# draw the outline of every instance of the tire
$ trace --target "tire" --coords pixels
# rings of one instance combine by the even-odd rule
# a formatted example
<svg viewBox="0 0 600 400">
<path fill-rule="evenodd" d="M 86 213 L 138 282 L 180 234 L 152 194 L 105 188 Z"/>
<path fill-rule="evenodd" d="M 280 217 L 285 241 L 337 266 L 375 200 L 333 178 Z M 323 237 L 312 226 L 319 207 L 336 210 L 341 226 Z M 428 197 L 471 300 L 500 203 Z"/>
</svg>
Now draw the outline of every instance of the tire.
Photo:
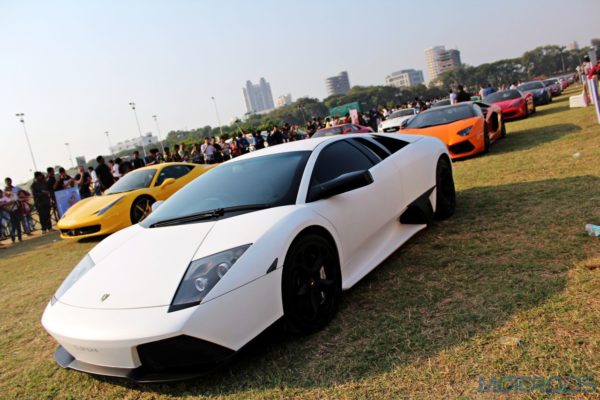
<svg viewBox="0 0 600 400">
<path fill-rule="evenodd" d="M 489 133 L 487 125 L 487 123 L 485 123 L 484 126 L 484 148 L 483 153 L 485 154 L 489 153 L 491 144 L 490 141 L 489 137 Z"/>
<path fill-rule="evenodd" d="M 130 219 L 132 224 L 136 224 L 140 222 L 144 219 L 150 214 L 152 204 L 156 201 L 152 197 L 148 196 L 141 196 L 136 199 L 132 204 L 130 212 Z"/>
<path fill-rule="evenodd" d="M 446 158 L 442 157 L 438 161 L 436 169 L 436 202 L 435 219 L 440 220 L 448 218 L 454 214 L 456 206 L 456 194 L 451 165 Z"/>
<path fill-rule="evenodd" d="M 530 113 L 529 112 L 529 107 L 527 103 L 525 105 L 525 113 L 524 111 L 525 116 L 524 117 L 525 119 L 529 117 Z"/>
<path fill-rule="evenodd" d="M 307 234 L 299 237 L 293 242 L 289 249 L 284 263 L 282 275 L 282 298 L 285 327 L 293 333 L 304 335 L 315 332 L 325 327 L 334 317 L 337 311 L 341 297 L 341 273 L 337 251 L 330 241 L 317 234 Z"/>
<path fill-rule="evenodd" d="M 501 138 L 505 138 L 507 134 L 506 131 L 506 126 L 504 120 L 501 121 L 502 126 L 501 131 Z M 528 115 L 529 114 L 526 114 L 526 118 Z"/>
</svg>

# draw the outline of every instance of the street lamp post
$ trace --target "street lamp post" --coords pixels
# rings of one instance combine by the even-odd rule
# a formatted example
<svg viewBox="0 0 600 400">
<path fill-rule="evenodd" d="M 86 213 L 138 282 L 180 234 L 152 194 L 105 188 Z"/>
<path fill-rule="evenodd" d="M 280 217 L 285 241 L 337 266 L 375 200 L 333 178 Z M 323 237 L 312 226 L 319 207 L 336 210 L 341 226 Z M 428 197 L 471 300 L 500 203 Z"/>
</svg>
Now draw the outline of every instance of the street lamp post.
<svg viewBox="0 0 600 400">
<path fill-rule="evenodd" d="M 107 138 L 109 146 L 109 151 L 112 156 L 114 156 L 113 147 L 111 143 L 110 136 L 109 138 L 109 133 L 110 132 L 106 131 L 104 132 Z"/>
<path fill-rule="evenodd" d="M 16 115 L 20 120 L 21 124 L 22 122 L 23 129 L 26 139 L 31 157 L 34 167 L 34 171 L 38 171 L 36 163 L 32 149 L 29 139 L 25 124 L 24 117 L 24 113 L 17 113 Z"/>
<path fill-rule="evenodd" d="M 222 127 L 221 125 L 220 118 L 218 110 L 216 101 L 214 96 L 211 96 L 211 98 L 213 101 L 217 118 L 217 119 L 219 126 L 220 134 L 222 138 L 223 135 Z"/>
<path fill-rule="evenodd" d="M 158 137 L 162 153 L 164 154 L 164 148 L 161 136 L 161 134 L 157 118 L 157 115 L 153 115 L 152 117 L 154 120 L 156 125 Z"/>
<path fill-rule="evenodd" d="M 146 154 L 142 132 L 137 114 L 136 108 L 136 104 L 134 102 L 130 102 L 129 105 L 131 106 L 135 116 L 136 122 L 138 128 L 140 139 L 141 137 L 142 143 L 141 141 L 144 156 L 144 160 L 145 159 L 147 155 Z"/>
<path fill-rule="evenodd" d="M 70 143 L 66 142 L 64 143 L 66 147 L 68 152 L 69 158 L 71 164 L 71 168 L 75 168 L 73 161 L 73 160 L 70 148 Z"/>
</svg>

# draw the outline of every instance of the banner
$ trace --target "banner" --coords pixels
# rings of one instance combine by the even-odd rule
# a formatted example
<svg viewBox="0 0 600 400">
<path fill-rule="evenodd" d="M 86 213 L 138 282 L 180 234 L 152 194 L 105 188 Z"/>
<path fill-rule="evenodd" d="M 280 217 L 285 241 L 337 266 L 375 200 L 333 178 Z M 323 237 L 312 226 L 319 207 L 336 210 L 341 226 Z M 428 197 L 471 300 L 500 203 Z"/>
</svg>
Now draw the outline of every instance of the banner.
<svg viewBox="0 0 600 400">
<path fill-rule="evenodd" d="M 334 107 L 329 110 L 329 113 L 331 117 L 344 117 L 353 109 L 359 111 L 360 111 L 360 104 L 357 102 L 351 102 L 353 103 L 348 103 L 338 106 Z"/>
<path fill-rule="evenodd" d="M 58 211 L 61 218 L 66 212 L 69 208 L 80 200 L 80 196 L 78 187 L 77 186 L 65 189 L 54 192 Z"/>
<path fill-rule="evenodd" d="M 360 123 L 358 112 L 356 109 L 352 109 L 350 110 L 350 114 L 351 122 L 354 124 L 359 125 Z"/>
</svg>

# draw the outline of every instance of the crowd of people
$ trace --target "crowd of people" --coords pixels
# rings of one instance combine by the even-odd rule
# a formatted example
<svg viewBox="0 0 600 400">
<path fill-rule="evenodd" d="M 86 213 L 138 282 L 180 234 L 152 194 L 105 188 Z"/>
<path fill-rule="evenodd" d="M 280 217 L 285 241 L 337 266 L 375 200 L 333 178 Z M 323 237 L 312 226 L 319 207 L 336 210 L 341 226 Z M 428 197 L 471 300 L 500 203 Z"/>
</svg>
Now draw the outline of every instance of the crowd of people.
<svg viewBox="0 0 600 400">
<path fill-rule="evenodd" d="M 351 123 L 367 126 L 377 131 L 380 123 L 393 113 L 401 109 L 414 108 L 419 112 L 426 110 L 442 100 L 449 100 L 450 105 L 471 100 L 472 95 L 459 85 L 454 89 L 450 89 L 447 98 L 424 99 L 417 97 L 410 101 L 391 107 L 375 108 L 365 112 L 358 112 L 353 120 L 348 112 L 344 116 L 314 117 L 307 121 L 303 129 L 299 126 L 286 123 L 281 126 L 274 125 L 270 131 L 239 133 L 231 139 L 210 137 L 204 138 L 202 143 L 189 144 L 185 143 L 175 144 L 172 148 L 165 146 L 162 151 L 157 148 L 151 149 L 146 157 L 141 157 L 137 150 L 127 157 L 111 159 L 106 162 L 103 156 L 97 156 L 97 167 L 78 166 L 76 173 L 72 178 L 64 168 L 60 167 L 57 174 L 52 167 L 47 168 L 46 174 L 36 170 L 31 188 L 27 190 L 14 185 L 11 178 L 6 177 L 4 190 L 0 190 L 0 242 L 10 238 L 12 242 L 21 241 L 24 235 L 31 235 L 37 228 L 31 213 L 37 212 L 42 234 L 52 231 L 52 215 L 56 220 L 58 216 L 54 192 L 76 186 L 81 199 L 101 194 L 129 172 L 142 167 L 167 162 L 186 162 L 202 164 L 219 163 L 268 146 L 272 146 L 287 142 L 309 138 L 320 129 Z M 515 82 L 495 88 L 489 83 L 481 84 L 477 94 L 482 99 L 496 91 L 516 88 L 521 82 Z M 600 62 L 598 65 L 581 69 L 584 74 L 600 74 Z"/>
</svg>

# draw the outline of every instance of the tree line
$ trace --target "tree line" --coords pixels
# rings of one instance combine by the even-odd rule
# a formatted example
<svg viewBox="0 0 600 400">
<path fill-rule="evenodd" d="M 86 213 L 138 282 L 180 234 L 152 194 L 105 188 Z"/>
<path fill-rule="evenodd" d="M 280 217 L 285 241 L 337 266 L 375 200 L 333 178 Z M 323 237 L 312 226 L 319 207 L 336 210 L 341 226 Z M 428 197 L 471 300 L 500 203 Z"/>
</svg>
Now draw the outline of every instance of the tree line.
<svg viewBox="0 0 600 400">
<path fill-rule="evenodd" d="M 449 88 L 462 85 L 471 90 L 477 90 L 480 84 L 490 83 L 494 86 L 516 82 L 574 72 L 577 66 L 581 65 L 585 56 L 591 48 L 600 49 L 600 39 L 592 39 L 592 46 L 574 50 L 566 50 L 563 46 L 551 45 L 541 46 L 524 53 L 521 57 L 501 60 L 476 66 L 465 65 L 445 73 L 435 82 L 431 82 L 429 86 L 421 85 L 404 88 L 399 88 L 388 86 L 354 86 L 347 94 L 330 96 L 321 101 L 315 98 L 306 97 L 298 99 L 294 102 L 265 114 L 251 114 L 244 121 L 238 120 L 231 124 L 220 127 L 206 126 L 191 130 L 170 131 L 164 143 L 165 146 L 181 143 L 199 142 L 206 137 L 223 135 L 227 138 L 242 132 L 265 131 L 271 130 L 274 125 L 282 126 L 285 122 L 294 125 L 304 125 L 313 118 L 323 118 L 329 115 L 329 109 L 347 103 L 358 102 L 362 112 L 383 107 L 390 107 L 410 101 L 417 97 L 427 99 L 447 96 Z"/>
</svg>

